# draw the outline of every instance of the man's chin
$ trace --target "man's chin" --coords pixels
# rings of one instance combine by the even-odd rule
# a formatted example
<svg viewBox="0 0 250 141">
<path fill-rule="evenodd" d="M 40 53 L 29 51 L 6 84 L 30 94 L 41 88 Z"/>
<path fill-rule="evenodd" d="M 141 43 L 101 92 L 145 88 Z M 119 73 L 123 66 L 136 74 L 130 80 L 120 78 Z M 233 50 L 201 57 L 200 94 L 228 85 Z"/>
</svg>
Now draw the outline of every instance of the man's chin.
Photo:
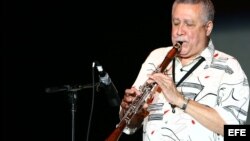
<svg viewBox="0 0 250 141">
<path fill-rule="evenodd" d="M 188 57 L 187 54 L 186 54 L 182 52 L 180 52 L 180 54 L 179 52 L 177 56 L 181 58 L 187 58 Z"/>
</svg>

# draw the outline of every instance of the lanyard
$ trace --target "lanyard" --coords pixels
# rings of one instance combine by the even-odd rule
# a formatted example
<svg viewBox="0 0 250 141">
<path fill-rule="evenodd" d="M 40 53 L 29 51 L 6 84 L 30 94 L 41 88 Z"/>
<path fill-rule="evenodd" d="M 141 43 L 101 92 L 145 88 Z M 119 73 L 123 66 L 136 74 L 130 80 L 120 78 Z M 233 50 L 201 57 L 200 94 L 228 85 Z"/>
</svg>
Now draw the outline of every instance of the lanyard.
<svg viewBox="0 0 250 141">
<path fill-rule="evenodd" d="M 177 88 L 191 73 L 206 59 L 203 57 L 201 57 L 197 63 L 186 73 L 176 85 Z M 175 59 L 173 59 L 173 68 L 172 66 L 173 70 L 172 68 L 172 74 L 174 83 L 176 83 L 175 80 Z M 172 112 L 175 113 L 175 109 L 174 111 L 175 105 L 171 105 L 172 109 Z"/>
</svg>

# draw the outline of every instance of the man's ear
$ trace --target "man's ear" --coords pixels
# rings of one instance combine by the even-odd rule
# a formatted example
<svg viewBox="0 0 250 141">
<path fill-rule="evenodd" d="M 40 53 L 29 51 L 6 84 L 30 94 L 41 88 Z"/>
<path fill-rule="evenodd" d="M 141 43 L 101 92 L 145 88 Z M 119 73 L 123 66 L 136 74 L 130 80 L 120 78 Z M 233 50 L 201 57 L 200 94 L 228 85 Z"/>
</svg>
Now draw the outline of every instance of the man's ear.
<svg viewBox="0 0 250 141">
<path fill-rule="evenodd" d="M 213 28 L 213 22 L 212 21 L 208 21 L 206 24 L 205 29 L 206 27 L 206 35 L 209 36 L 210 36 L 211 33 Z"/>
</svg>

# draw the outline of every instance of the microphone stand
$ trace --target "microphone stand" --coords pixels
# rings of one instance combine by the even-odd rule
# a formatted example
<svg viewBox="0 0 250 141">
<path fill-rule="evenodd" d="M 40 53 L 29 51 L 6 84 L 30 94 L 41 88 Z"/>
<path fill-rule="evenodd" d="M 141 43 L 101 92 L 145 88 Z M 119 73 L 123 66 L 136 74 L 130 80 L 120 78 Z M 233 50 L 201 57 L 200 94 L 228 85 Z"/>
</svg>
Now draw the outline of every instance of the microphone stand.
<svg viewBox="0 0 250 141">
<path fill-rule="evenodd" d="M 56 87 L 46 88 L 45 91 L 47 93 L 54 93 L 61 92 L 65 91 L 69 93 L 70 102 L 71 106 L 71 141 L 75 141 L 75 117 L 77 106 L 77 97 L 78 91 L 82 90 L 83 89 L 89 88 L 93 88 L 93 85 L 92 84 L 88 84 L 86 85 L 81 85 L 75 86 L 65 85 L 61 87 Z M 100 84 L 99 83 L 95 83 L 94 88 L 95 86 L 98 90 Z"/>
<path fill-rule="evenodd" d="M 70 92 L 70 96 L 69 94 L 71 105 L 71 140 L 74 141 L 75 141 L 75 117 L 76 109 L 77 95 L 77 91 L 74 91 Z"/>
</svg>

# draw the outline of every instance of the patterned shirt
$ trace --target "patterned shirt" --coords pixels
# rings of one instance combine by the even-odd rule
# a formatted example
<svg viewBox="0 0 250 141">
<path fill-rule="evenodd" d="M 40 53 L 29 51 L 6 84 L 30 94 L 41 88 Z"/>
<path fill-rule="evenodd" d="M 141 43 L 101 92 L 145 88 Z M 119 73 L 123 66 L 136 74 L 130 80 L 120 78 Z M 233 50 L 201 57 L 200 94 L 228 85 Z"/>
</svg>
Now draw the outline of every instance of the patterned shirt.
<svg viewBox="0 0 250 141">
<path fill-rule="evenodd" d="M 214 108 L 227 124 L 245 124 L 247 118 L 249 99 L 249 86 L 247 78 L 238 61 L 234 57 L 214 49 L 214 46 L 211 39 L 208 46 L 196 59 L 195 59 L 189 64 L 183 67 L 177 57 L 175 60 L 175 68 L 172 68 L 172 62 L 166 67 L 166 74 L 172 77 L 172 72 L 175 72 L 175 82 L 176 84 L 198 61 L 202 56 L 206 59 L 176 88 L 187 98 L 208 106 Z M 171 106 L 160 91 L 158 94 L 154 94 L 153 100 L 148 108 L 149 115 L 143 120 L 143 141 L 218 141 L 222 141 L 224 140 L 223 136 L 215 133 L 205 127 L 184 111 L 176 107 L 173 114 Z M 151 74 L 162 62 L 168 52 L 173 47 L 164 47 L 153 50 L 142 65 L 140 72 L 133 86 L 138 89 L 148 80 L 147 74 Z M 130 129 L 126 127 L 123 131 L 127 134 L 133 134 L 137 129 Z"/>
</svg>

